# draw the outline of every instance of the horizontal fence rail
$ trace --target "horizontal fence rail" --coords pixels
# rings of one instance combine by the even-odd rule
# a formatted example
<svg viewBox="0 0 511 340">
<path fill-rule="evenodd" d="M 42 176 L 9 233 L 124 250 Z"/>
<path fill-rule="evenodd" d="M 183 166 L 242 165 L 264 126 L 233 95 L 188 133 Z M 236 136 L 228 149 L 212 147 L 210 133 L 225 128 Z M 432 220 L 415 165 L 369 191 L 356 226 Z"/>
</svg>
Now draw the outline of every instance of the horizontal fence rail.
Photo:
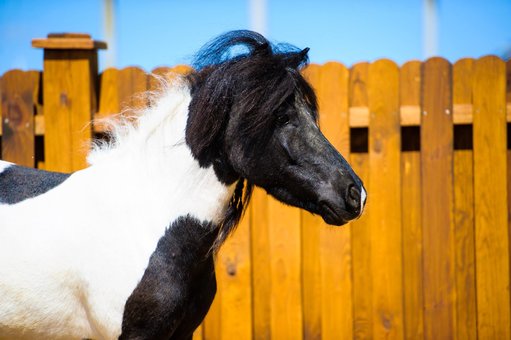
<svg viewBox="0 0 511 340">
<path fill-rule="evenodd" d="M 390 59 L 356 64 L 349 68 L 337 62 L 308 66 L 303 72 L 316 91 L 319 99 L 321 129 L 332 143 L 350 162 L 368 188 L 368 205 L 364 216 L 344 227 L 329 227 L 319 217 L 284 205 L 256 189 L 249 209 L 236 233 L 224 245 L 217 258 L 218 293 L 207 317 L 193 337 L 197 339 L 368 339 L 376 338 L 409 339 L 511 339 L 509 198 L 511 163 L 507 128 L 511 118 L 511 64 L 491 55 L 478 59 L 462 59 L 453 64 L 441 58 L 407 62 L 400 67 Z M 1 158 L 28 166 L 63 171 L 75 171 L 85 166 L 84 158 L 93 137 L 102 138 L 106 129 L 100 120 L 131 108 L 143 108 L 149 104 L 148 91 L 159 91 L 160 81 L 136 67 L 121 69 L 110 68 L 97 75 L 93 58 L 82 56 L 91 63 L 81 65 L 77 56 L 67 71 L 45 62 L 45 72 L 11 70 L 0 78 L 1 106 Z M 151 73 L 169 79 L 190 70 L 188 66 L 159 67 Z M 91 75 L 78 77 L 79 81 L 61 81 L 72 72 Z M 53 62 L 66 59 L 53 56 Z"/>
</svg>

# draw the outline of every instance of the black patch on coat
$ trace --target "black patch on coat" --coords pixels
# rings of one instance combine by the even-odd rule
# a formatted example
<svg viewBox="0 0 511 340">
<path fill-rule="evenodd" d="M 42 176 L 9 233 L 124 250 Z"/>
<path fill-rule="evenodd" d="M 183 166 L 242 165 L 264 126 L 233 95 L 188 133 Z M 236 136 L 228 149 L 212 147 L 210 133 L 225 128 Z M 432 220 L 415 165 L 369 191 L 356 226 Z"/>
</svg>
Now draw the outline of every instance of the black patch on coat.
<svg viewBox="0 0 511 340">
<path fill-rule="evenodd" d="M 16 165 L 12 165 L 4 169 L 4 171 L 0 173 L 0 203 L 5 204 L 15 204 L 24 200 L 43 194 L 64 182 L 71 174 L 52 172 L 35 169 Z"/>
<path fill-rule="evenodd" d="M 190 84 L 192 98 L 189 107 L 189 113 L 186 129 L 186 141 L 190 148 L 194 157 L 202 167 L 208 167 L 212 165 L 219 180 L 227 185 L 238 181 L 236 192 L 220 225 L 219 237 L 215 243 L 215 250 L 219 247 L 238 224 L 249 202 L 254 183 L 252 177 L 254 170 L 250 169 L 249 162 L 254 168 L 255 160 L 261 159 L 267 148 L 274 132 L 287 109 L 297 107 L 297 101 L 308 107 L 313 119 L 317 121 L 317 101 L 313 89 L 298 71 L 308 63 L 308 48 L 302 50 L 288 44 L 272 44 L 263 36 L 255 32 L 243 30 L 226 33 L 208 43 L 196 54 L 193 64 L 195 70 L 186 77 Z M 258 166 L 257 172 L 267 173 Z"/>
<path fill-rule="evenodd" d="M 246 145 L 243 152 L 254 156 L 261 151 L 269 140 L 278 122 L 279 113 L 284 106 L 293 105 L 297 96 L 310 108 L 310 112 L 317 121 L 317 101 L 313 89 L 298 71 L 308 63 L 308 48 L 301 50 L 289 44 L 272 44 L 263 36 L 255 32 L 244 30 L 227 32 L 207 44 L 196 54 L 193 64 L 196 70 L 191 72 L 188 77 L 191 87 L 192 100 L 189 106 L 189 115 L 186 128 L 186 141 L 201 166 L 206 167 L 212 164 L 220 180 L 227 184 L 235 182 L 242 174 L 233 166 L 232 158 L 238 156 L 231 154 L 229 143 L 233 138 L 245 140 Z M 229 131 L 229 127 L 235 125 L 235 131 Z M 234 125 L 232 119 L 237 121 Z"/>
<path fill-rule="evenodd" d="M 166 231 L 164 236 L 160 239 L 141 280 L 127 301 L 125 306 L 122 325 L 122 333 L 119 339 L 186 339 L 190 338 L 207 313 L 216 292 L 216 282 L 214 270 L 213 254 L 210 250 L 217 236 L 217 229 L 211 222 L 202 222 L 190 216 L 178 218 Z"/>
</svg>

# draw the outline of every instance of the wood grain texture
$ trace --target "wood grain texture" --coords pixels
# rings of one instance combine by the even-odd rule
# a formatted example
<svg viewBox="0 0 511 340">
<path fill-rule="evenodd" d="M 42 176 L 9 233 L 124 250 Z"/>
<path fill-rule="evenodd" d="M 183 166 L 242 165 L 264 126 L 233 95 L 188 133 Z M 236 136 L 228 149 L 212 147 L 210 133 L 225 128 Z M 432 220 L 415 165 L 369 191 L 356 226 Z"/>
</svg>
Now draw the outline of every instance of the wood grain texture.
<svg viewBox="0 0 511 340">
<path fill-rule="evenodd" d="M 145 93 L 148 89 L 148 76 L 141 68 L 135 67 L 128 67 L 123 69 L 119 70 L 118 77 L 118 99 L 121 112 L 127 110 L 139 110 L 145 108 L 148 103 L 147 93 Z"/>
<path fill-rule="evenodd" d="M 250 211 L 247 211 L 236 231 L 225 243 L 219 252 L 217 262 L 217 279 L 219 283 L 218 288 L 221 298 L 220 303 L 221 339 L 250 339 L 252 336 L 252 300 L 251 277 L 250 222 Z"/>
<path fill-rule="evenodd" d="M 372 287 L 371 242 L 370 216 L 372 203 L 372 197 L 368 199 L 366 208 L 363 216 L 359 219 L 351 222 L 352 271 L 353 301 L 353 339 L 372 339 L 373 330 L 372 319 Z M 369 168 L 369 155 L 366 153 L 352 153 L 350 156 L 352 168 L 359 176 L 364 181 L 366 190 L 370 193 Z"/>
<path fill-rule="evenodd" d="M 101 75 L 100 79 L 102 91 L 99 100 L 99 110 L 94 123 L 94 131 L 101 132 L 109 127 L 103 124 L 102 119 L 115 117 L 117 115 L 128 117 L 145 108 L 149 105 L 148 96 L 146 92 L 149 88 L 149 77 L 142 69 L 135 67 L 130 67 L 119 70 L 114 68 L 106 69 Z"/>
<path fill-rule="evenodd" d="M 5 73 L 0 80 L 1 106 L 0 116 L 3 133 L 0 154 L 2 159 L 21 165 L 31 167 L 35 167 L 35 155 L 34 110 L 36 105 L 39 92 L 39 87 L 40 73 L 36 71 L 26 71 L 14 70 Z"/>
<path fill-rule="evenodd" d="M 47 38 L 36 38 L 32 40 L 32 47 L 37 48 L 51 49 L 68 50 L 89 50 L 106 49 L 107 47 L 106 42 L 94 40 L 92 40 L 90 34 L 76 33 L 64 33 L 62 34 L 49 34 Z"/>
<path fill-rule="evenodd" d="M 473 193 L 473 152 L 469 150 L 457 150 L 454 154 L 454 212 L 455 234 L 455 267 L 456 289 L 456 339 L 477 339 L 477 318 L 475 262 L 474 198 Z M 453 104 L 470 107 L 470 114 L 472 114 L 473 59 L 466 58 L 458 61 L 453 65 Z"/>
<path fill-rule="evenodd" d="M 403 305 L 402 264 L 401 189 L 401 156 L 399 101 L 399 71 L 396 64 L 389 60 L 379 60 L 369 65 L 368 75 L 369 79 L 368 85 L 370 116 L 369 126 L 370 190 L 368 194 L 372 201 L 378 203 L 372 205 L 370 215 L 372 267 L 372 290 L 373 338 L 383 338 L 402 339 L 404 335 Z"/>
<path fill-rule="evenodd" d="M 423 111 L 421 126 L 422 207 L 423 245 L 424 305 L 424 330 L 426 339 L 440 339 L 453 338 L 455 333 L 455 313 L 454 296 L 455 292 L 454 259 L 453 195 L 453 142 L 451 66 L 444 58 L 433 58 L 426 61 L 423 65 L 423 78 L 422 89 Z"/>
<path fill-rule="evenodd" d="M 403 268 L 403 282 L 405 335 L 405 339 L 423 339 L 423 323 L 422 250 L 421 195 L 421 184 L 420 151 L 414 151 L 402 152 L 401 168 L 402 184 L 401 194 L 402 198 Z M 421 96 L 421 62 L 411 61 L 404 64 L 400 70 L 400 100 L 401 126 L 406 125 L 403 118 L 409 119 L 412 115 L 420 120 Z M 418 108 L 412 112 L 410 108 Z"/>
<path fill-rule="evenodd" d="M 97 56 L 95 51 L 67 50 L 45 50 L 44 57 L 43 97 L 45 122 L 45 166 L 47 170 L 65 172 L 75 171 L 83 168 L 87 165 L 85 158 L 90 148 L 91 138 L 91 123 L 92 113 L 95 112 L 95 90 L 97 66 Z"/>
<path fill-rule="evenodd" d="M 271 316 L 271 339 L 294 339 L 299 340 L 303 338 L 303 315 L 301 274 L 301 260 L 300 211 L 296 208 L 291 208 L 269 197 L 268 210 L 270 254 L 270 268 L 271 292 L 270 296 Z"/>
<path fill-rule="evenodd" d="M 256 188 L 253 193 L 250 206 L 251 212 L 251 238 L 252 260 L 253 321 L 253 338 L 257 340 L 270 339 L 271 333 L 271 315 L 272 311 L 270 302 L 271 290 L 270 243 L 269 236 L 268 204 L 269 197 L 263 189 Z"/>
<path fill-rule="evenodd" d="M 476 281 L 475 272 L 476 268 L 475 255 L 474 205 L 473 186 L 473 154 L 472 150 L 457 150 L 454 155 L 454 208 L 455 230 L 455 258 L 456 264 L 455 268 L 456 288 L 456 339 L 477 339 L 477 315 L 476 292 Z"/>
<path fill-rule="evenodd" d="M 353 303 L 351 239 L 351 225 L 349 224 L 340 228 L 328 226 L 321 220 L 319 240 L 321 276 L 321 326 L 323 339 L 349 339 L 353 337 Z M 319 88 L 320 126 L 323 133 L 336 149 L 349 161 L 350 147 L 350 135 L 348 109 L 348 96 L 349 72 L 347 68 L 338 63 L 331 62 L 323 65 L 320 70 Z"/>
<path fill-rule="evenodd" d="M 194 332 L 192 338 L 192 340 L 202 340 L 204 339 L 203 334 L 203 324 L 201 324 Z"/>
<path fill-rule="evenodd" d="M 371 233 L 369 219 L 371 208 L 372 196 L 368 200 L 369 205 L 366 209 L 364 217 L 359 220 L 352 222 L 352 266 L 353 288 L 353 337 L 357 339 L 369 339 L 373 337 L 372 316 L 372 282 L 371 259 Z M 360 63 L 353 66 L 350 71 L 349 78 L 349 109 L 350 121 L 353 114 L 358 114 L 352 109 L 356 107 L 368 110 L 369 104 L 368 99 L 368 63 Z M 370 194 L 369 167 L 369 158 L 368 154 L 352 154 L 351 157 L 353 169 L 363 180 L 367 190 Z"/>
<path fill-rule="evenodd" d="M 404 305 L 405 339 L 420 339 L 424 338 L 424 318 L 423 309 L 424 299 L 423 295 L 422 240 L 421 199 L 421 159 L 420 152 L 416 151 L 402 152 L 401 174 L 402 176 L 402 215 L 403 237 L 403 283 Z"/>
<path fill-rule="evenodd" d="M 221 307 L 222 291 L 218 287 L 219 283 L 217 279 L 217 292 L 215 296 L 214 300 L 202 324 L 203 326 L 203 339 L 208 340 L 217 340 L 222 338 L 221 330 Z M 215 271 L 217 266 L 217 259 L 215 262 Z"/>
<path fill-rule="evenodd" d="M 507 173 L 506 134 L 506 67 L 504 62 L 496 57 L 485 57 L 474 61 L 473 101 L 474 107 L 473 141 L 474 145 L 474 187 L 475 209 L 475 225 L 477 292 L 477 308 L 478 336 L 482 339 L 509 339 L 511 323 L 510 310 L 509 277 L 509 235 L 507 217 L 507 198 L 506 179 Z"/>
<path fill-rule="evenodd" d="M 322 316 L 321 312 L 322 294 L 321 273 L 322 269 L 320 262 L 320 228 L 324 227 L 321 216 L 313 215 L 306 211 L 300 211 L 301 216 L 302 244 L 301 261 L 302 269 L 303 325 L 303 333 L 304 339 L 318 339 L 322 338 L 321 321 Z M 320 87 L 321 67 L 315 64 L 310 64 L 303 71 L 304 76 L 314 89 L 318 98 L 319 103 L 320 119 L 323 114 Z M 322 122 L 320 121 L 320 127 Z"/>
<path fill-rule="evenodd" d="M 173 67 L 158 67 L 152 70 L 150 78 L 150 87 L 151 91 L 157 90 L 161 90 L 162 81 L 165 82 L 171 83 L 178 77 L 184 76 L 189 73 L 192 69 L 189 65 L 177 65 Z"/>
</svg>

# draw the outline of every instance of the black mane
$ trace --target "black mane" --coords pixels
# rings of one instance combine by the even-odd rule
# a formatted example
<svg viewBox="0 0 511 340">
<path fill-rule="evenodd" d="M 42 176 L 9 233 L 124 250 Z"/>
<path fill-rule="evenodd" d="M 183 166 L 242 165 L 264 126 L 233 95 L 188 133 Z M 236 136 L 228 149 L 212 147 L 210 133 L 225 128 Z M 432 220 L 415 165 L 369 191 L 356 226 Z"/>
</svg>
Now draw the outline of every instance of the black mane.
<svg viewBox="0 0 511 340">
<path fill-rule="evenodd" d="M 248 142 L 240 157 L 257 157 L 257 152 L 263 150 L 275 127 L 276 114 L 281 106 L 300 100 L 306 105 L 317 121 L 317 104 L 314 91 L 300 73 L 300 69 L 308 63 L 308 48 L 301 50 L 289 44 L 273 44 L 256 32 L 241 30 L 226 33 L 206 44 L 196 55 L 192 64 L 195 70 L 187 76 L 191 85 L 192 99 L 189 109 L 186 138 L 194 156 L 202 166 L 206 167 L 212 164 L 221 181 L 229 184 L 239 180 L 236 190 L 220 230 L 219 237 L 215 246 L 219 246 L 237 225 L 249 201 L 254 184 L 248 183 L 244 190 L 245 179 L 240 177 L 238 169 L 233 169 L 225 160 L 224 142 L 228 134 L 227 125 L 230 118 L 242 116 L 243 125 L 235 133 Z"/>
</svg>

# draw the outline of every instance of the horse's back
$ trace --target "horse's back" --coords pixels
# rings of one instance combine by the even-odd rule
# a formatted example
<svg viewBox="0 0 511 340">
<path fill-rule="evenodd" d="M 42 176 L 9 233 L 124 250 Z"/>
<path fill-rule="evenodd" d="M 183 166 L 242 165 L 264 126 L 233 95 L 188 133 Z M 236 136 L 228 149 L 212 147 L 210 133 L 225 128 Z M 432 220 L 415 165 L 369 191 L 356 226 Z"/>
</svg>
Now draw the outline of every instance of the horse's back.
<svg viewBox="0 0 511 340">
<path fill-rule="evenodd" d="M 5 161 L 0 161 L 0 204 L 15 204 L 30 198 L 36 197 L 45 193 L 63 183 L 71 174 L 68 174 L 39 170 L 16 165 Z"/>
</svg>

